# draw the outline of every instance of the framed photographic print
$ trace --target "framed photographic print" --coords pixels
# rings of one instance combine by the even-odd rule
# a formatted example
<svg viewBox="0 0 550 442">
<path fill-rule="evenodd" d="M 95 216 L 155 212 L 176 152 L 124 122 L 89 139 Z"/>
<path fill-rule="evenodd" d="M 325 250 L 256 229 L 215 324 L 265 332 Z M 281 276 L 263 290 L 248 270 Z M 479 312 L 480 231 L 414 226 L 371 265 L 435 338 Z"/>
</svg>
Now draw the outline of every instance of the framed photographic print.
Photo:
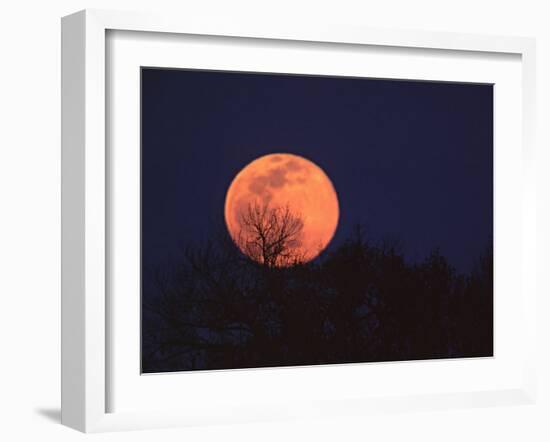
<svg viewBox="0 0 550 442">
<path fill-rule="evenodd" d="M 534 43 L 530 39 L 415 32 L 393 32 L 340 27 L 288 29 L 238 23 L 222 24 L 102 11 L 84 11 L 63 19 L 63 366 L 62 423 L 86 431 L 261 420 L 286 417 L 532 402 L 535 393 L 533 358 L 535 315 L 534 257 L 535 235 L 533 152 Z"/>
</svg>

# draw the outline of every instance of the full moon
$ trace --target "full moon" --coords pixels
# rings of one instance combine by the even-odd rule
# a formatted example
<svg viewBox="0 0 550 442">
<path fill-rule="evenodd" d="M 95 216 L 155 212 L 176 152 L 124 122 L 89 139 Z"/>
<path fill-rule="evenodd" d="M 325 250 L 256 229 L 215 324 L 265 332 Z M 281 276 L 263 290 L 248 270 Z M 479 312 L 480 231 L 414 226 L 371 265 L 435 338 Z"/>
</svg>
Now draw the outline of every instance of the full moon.
<svg viewBox="0 0 550 442">
<path fill-rule="evenodd" d="M 302 262 L 310 261 L 319 255 L 328 245 L 336 230 L 339 217 L 339 203 L 333 184 L 325 172 L 313 162 L 300 156 L 286 153 L 276 153 L 260 157 L 245 166 L 235 177 L 231 183 L 226 194 L 224 215 L 228 230 L 233 240 L 245 255 L 261 263 L 267 263 L 272 255 L 278 254 L 271 264 L 280 267 L 291 265 L 292 261 L 280 257 L 287 257 L 289 249 Z M 263 245 L 257 245 L 263 239 Z M 273 239 L 266 240 L 266 236 Z"/>
</svg>

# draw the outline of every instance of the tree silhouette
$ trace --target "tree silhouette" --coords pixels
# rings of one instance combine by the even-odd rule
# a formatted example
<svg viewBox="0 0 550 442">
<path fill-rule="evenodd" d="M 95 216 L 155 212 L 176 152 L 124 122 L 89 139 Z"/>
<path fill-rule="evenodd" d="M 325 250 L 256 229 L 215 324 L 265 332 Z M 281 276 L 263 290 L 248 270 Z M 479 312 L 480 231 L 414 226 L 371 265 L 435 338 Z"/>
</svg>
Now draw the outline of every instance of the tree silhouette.
<svg viewBox="0 0 550 442">
<path fill-rule="evenodd" d="M 360 231 L 324 257 L 310 262 L 299 261 L 291 252 L 301 230 L 301 222 L 286 209 L 268 209 L 251 206 L 244 218 L 256 236 L 249 244 L 258 255 L 256 261 L 242 255 L 224 229 L 216 238 L 201 245 L 187 245 L 177 266 L 169 271 L 157 272 L 155 287 L 144 293 L 144 306 L 142 318 L 142 367 L 144 372 L 277 366 L 483 356 L 493 355 L 493 307 L 492 246 L 487 249 L 470 275 L 457 274 L 443 255 L 436 250 L 422 262 L 408 263 L 403 254 L 386 241 L 378 245 L 367 241 Z M 295 264 L 284 267 L 280 263 Z"/>
<path fill-rule="evenodd" d="M 243 252 L 256 261 L 268 267 L 287 267 L 303 261 L 303 255 L 300 251 L 301 239 L 303 232 L 303 221 L 300 216 L 291 212 L 288 206 L 282 207 L 272 207 L 255 203 L 249 203 L 246 209 L 240 213 L 238 218 L 240 230 L 237 242 Z"/>
</svg>

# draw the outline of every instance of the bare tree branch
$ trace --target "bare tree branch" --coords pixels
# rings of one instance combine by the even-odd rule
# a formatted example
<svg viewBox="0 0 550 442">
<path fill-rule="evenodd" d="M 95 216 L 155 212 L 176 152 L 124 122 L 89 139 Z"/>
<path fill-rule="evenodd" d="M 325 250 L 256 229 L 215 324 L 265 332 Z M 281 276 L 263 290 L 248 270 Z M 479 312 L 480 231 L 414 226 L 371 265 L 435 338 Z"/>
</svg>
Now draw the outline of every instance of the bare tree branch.
<svg viewBox="0 0 550 442">
<path fill-rule="evenodd" d="M 254 203 L 247 206 L 246 210 L 239 214 L 239 223 L 241 228 L 237 242 L 242 251 L 256 261 L 268 267 L 286 267 L 303 262 L 303 254 L 300 250 L 304 224 L 300 216 L 291 212 L 288 206 L 282 207 L 271 207 Z"/>
</svg>

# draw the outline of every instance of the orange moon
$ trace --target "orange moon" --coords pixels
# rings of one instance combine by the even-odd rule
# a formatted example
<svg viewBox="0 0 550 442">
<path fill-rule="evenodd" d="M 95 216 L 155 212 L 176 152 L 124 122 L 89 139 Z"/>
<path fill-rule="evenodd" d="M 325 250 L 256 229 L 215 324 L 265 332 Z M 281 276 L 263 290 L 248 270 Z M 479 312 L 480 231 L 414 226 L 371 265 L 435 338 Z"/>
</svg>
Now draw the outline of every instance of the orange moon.
<svg viewBox="0 0 550 442">
<path fill-rule="evenodd" d="M 312 260 L 324 250 L 331 240 L 336 230 L 339 217 L 339 203 L 333 184 L 325 172 L 313 162 L 300 156 L 286 153 L 276 153 L 260 157 L 245 166 L 236 176 L 231 183 L 226 194 L 224 215 L 228 230 L 233 240 L 244 254 L 257 261 L 257 257 L 251 256 L 241 244 L 243 239 L 242 214 L 252 205 L 261 205 L 270 209 L 279 208 L 286 208 L 293 214 L 299 215 L 302 225 L 299 237 L 293 246 L 305 262 Z"/>
</svg>

